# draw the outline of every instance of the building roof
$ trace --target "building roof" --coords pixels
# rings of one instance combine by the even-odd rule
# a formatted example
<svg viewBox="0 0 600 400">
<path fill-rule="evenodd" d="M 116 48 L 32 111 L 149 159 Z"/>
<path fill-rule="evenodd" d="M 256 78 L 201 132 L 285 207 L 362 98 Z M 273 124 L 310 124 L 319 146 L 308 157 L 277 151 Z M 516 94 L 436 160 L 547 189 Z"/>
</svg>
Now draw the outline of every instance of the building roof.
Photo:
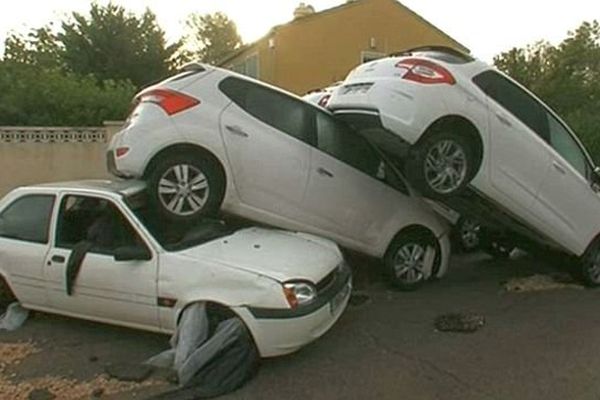
<svg viewBox="0 0 600 400">
<path fill-rule="evenodd" d="M 266 40 L 278 30 L 285 27 L 290 26 L 313 19 L 317 17 L 334 13 L 371 0 L 355 0 L 353 1 L 348 1 L 337 6 L 327 9 L 302 17 L 293 19 L 293 20 L 285 24 L 277 25 L 270 29 L 266 35 L 254 42 L 243 46 L 228 55 L 217 64 L 219 65 L 223 65 L 255 46 L 262 41 Z M 437 27 L 408 7 L 396 0 L 391 0 L 394 4 L 413 15 L 420 21 L 455 43 L 468 53 L 471 51 L 465 46 Z"/>
</svg>

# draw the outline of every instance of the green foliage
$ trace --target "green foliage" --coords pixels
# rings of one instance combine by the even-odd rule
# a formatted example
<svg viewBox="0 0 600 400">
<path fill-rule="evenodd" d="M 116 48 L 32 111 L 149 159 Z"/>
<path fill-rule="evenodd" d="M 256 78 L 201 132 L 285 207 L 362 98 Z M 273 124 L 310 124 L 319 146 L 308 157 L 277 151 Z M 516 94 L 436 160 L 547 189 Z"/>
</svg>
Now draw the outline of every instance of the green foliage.
<svg viewBox="0 0 600 400">
<path fill-rule="evenodd" d="M 179 42 L 167 47 L 163 30 L 158 26 L 155 15 L 148 9 L 140 18 L 121 7 L 110 3 L 104 6 L 92 3 L 89 16 L 73 13 L 72 20 L 62 24 L 62 31 L 58 35 L 58 39 L 64 49 L 62 57 L 68 70 L 81 75 L 92 74 L 100 80 L 129 80 L 139 87 L 152 83 L 170 74 L 170 61 L 179 46 Z"/>
<path fill-rule="evenodd" d="M 525 85 L 551 106 L 573 129 L 584 143 L 597 163 L 600 163 L 600 24 L 596 21 L 584 23 L 573 32 L 569 32 L 568 37 L 557 46 L 542 42 L 523 48 L 514 48 L 498 56 L 493 60 L 496 66 Z"/>
<path fill-rule="evenodd" d="M 203 62 L 211 64 L 216 64 L 226 56 L 237 49 L 242 45 L 242 41 L 236 27 L 235 23 L 222 13 L 216 11 L 216 13 L 203 15 L 193 14 L 188 17 L 186 24 L 190 33 L 186 38 L 187 50 L 183 57 L 190 59 L 198 59 Z"/>
<path fill-rule="evenodd" d="M 56 35 L 53 31 L 51 26 L 47 26 L 37 29 L 31 30 L 26 37 L 13 33 L 9 35 L 5 42 L 5 49 L 4 60 L 16 63 L 20 63 L 45 67 L 55 68 L 61 66 L 61 60 L 62 50 Z"/>
<path fill-rule="evenodd" d="M 100 86 L 94 76 L 80 76 L 54 68 L 39 68 L 38 66 L 4 61 L 0 65 L 0 125 L 5 126 L 101 126 L 104 120 L 121 120 L 125 117 L 136 88 L 128 82 L 103 81 Z"/>
</svg>

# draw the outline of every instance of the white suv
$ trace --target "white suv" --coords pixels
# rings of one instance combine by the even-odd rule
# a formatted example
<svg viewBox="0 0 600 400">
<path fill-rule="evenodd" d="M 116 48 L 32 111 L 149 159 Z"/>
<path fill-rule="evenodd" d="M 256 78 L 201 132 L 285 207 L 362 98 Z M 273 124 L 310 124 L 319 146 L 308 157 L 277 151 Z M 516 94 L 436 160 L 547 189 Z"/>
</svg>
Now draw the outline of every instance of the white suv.
<svg viewBox="0 0 600 400">
<path fill-rule="evenodd" d="M 443 48 L 422 48 L 361 65 L 354 69 L 339 88 L 334 91 L 328 105 L 333 112 L 366 132 L 379 146 L 403 161 L 407 177 L 424 195 L 456 205 L 466 197 L 475 198 L 498 211 L 493 218 L 504 221 L 510 220 L 511 229 L 582 258 L 584 279 L 591 285 L 600 285 L 600 241 L 596 239 L 600 233 L 600 200 L 597 189 L 598 176 L 591 158 L 578 139 L 559 116 L 533 94 L 510 78 L 486 64 L 454 50 Z M 490 213 L 480 212 L 484 219 L 490 219 Z"/>
<path fill-rule="evenodd" d="M 415 197 L 392 165 L 360 135 L 322 108 L 312 105 L 293 95 L 246 77 L 212 66 L 193 64 L 182 73 L 143 91 L 136 98 L 137 103 L 124 129 L 113 138 L 108 153 L 109 169 L 118 176 L 143 179 L 148 183 L 151 203 L 162 217 L 176 223 L 185 223 L 220 210 L 266 224 L 315 234 L 329 238 L 346 247 L 383 259 L 394 283 L 402 289 L 412 289 L 428 279 L 442 276 L 446 271 L 449 254 L 448 227 L 421 198 Z"/>
</svg>

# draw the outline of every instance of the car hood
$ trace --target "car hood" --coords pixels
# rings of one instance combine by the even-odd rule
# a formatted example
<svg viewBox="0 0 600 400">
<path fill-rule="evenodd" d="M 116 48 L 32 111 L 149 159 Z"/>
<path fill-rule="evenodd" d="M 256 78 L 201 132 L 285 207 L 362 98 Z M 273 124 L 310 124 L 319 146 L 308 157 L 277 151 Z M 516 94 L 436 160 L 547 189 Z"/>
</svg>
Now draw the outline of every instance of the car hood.
<svg viewBox="0 0 600 400">
<path fill-rule="evenodd" d="M 181 256 L 213 262 L 233 268 L 270 277 L 281 282 L 299 279 L 317 283 L 342 262 L 343 258 L 337 246 L 332 241 L 306 234 L 259 228 L 249 228 L 238 231 L 231 235 L 179 252 Z"/>
</svg>

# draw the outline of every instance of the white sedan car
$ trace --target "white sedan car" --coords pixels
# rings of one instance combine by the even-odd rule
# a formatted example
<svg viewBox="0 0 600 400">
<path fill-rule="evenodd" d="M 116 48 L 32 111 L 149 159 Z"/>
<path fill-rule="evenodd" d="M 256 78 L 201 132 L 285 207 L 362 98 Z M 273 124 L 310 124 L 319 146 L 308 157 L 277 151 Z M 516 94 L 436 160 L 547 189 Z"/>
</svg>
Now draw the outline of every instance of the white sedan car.
<svg viewBox="0 0 600 400">
<path fill-rule="evenodd" d="M 392 282 L 402 289 L 412 289 L 431 278 L 441 277 L 446 271 L 449 255 L 448 227 L 421 198 L 415 196 L 394 167 L 360 135 L 344 123 L 337 120 L 327 111 L 279 89 L 229 71 L 205 65 L 191 64 L 182 73 L 141 92 L 136 98 L 136 105 L 124 129 L 113 138 L 108 151 L 109 170 L 120 177 L 144 179 L 148 184 L 151 205 L 162 217 L 177 223 L 187 223 L 205 215 L 222 211 L 273 226 L 306 232 L 329 238 L 346 247 L 384 260 Z"/>
<path fill-rule="evenodd" d="M 551 246 L 581 259 L 583 277 L 589 285 L 600 285 L 600 217 L 599 176 L 590 156 L 579 140 L 559 116 L 528 90 L 492 67 L 469 56 L 447 48 L 422 48 L 357 66 L 348 76 L 342 85 L 333 94 L 328 106 L 338 117 L 343 118 L 365 132 L 382 148 L 402 160 L 408 179 L 426 196 L 443 201 L 468 215 L 478 208 L 480 221 L 487 222 L 493 220 L 522 236 Z"/>
<path fill-rule="evenodd" d="M 261 355 L 267 357 L 290 353 L 324 334 L 338 319 L 347 305 L 351 289 L 351 275 L 337 246 L 333 242 L 310 235 L 257 228 L 248 228 L 234 232 L 216 220 L 201 222 L 189 229 L 170 231 L 167 226 L 151 219 L 144 206 L 144 183 L 138 182 L 83 181 L 17 188 L 0 201 L 0 298 L 15 297 L 25 308 L 163 333 L 173 333 L 183 309 L 192 303 L 205 301 L 215 312 L 240 318 L 249 330 Z M 78 274 L 71 276 L 72 259 L 83 243 L 87 250 Z"/>
</svg>

